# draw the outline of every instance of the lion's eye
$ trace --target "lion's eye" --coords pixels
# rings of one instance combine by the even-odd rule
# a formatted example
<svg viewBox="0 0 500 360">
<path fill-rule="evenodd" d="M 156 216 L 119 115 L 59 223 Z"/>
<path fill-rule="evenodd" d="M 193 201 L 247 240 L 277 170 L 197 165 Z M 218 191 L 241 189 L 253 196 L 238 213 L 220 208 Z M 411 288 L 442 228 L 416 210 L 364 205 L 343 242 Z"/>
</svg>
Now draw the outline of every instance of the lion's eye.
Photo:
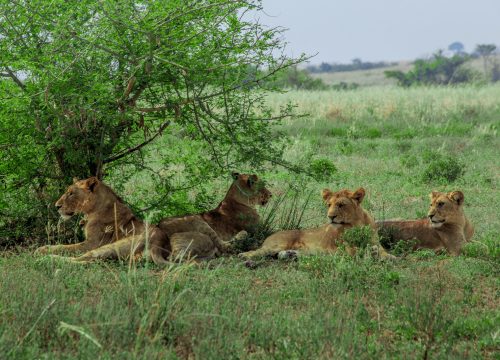
<svg viewBox="0 0 500 360">
<path fill-rule="evenodd" d="M 337 204 L 338 208 L 342 208 L 343 206 L 343 204 L 338 204 L 338 206 Z"/>
<path fill-rule="evenodd" d="M 444 204 L 444 202 L 439 202 L 438 205 L 440 207 L 442 207 Z"/>
</svg>

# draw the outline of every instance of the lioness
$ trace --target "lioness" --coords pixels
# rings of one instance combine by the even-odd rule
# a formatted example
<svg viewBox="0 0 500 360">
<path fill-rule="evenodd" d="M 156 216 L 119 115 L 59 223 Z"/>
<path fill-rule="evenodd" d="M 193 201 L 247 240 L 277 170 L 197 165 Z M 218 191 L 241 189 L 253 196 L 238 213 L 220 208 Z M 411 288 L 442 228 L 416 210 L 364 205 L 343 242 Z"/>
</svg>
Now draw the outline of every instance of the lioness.
<svg viewBox="0 0 500 360">
<path fill-rule="evenodd" d="M 239 255 L 245 258 L 249 258 L 275 255 L 284 251 L 293 250 L 294 255 L 302 253 L 331 253 L 335 252 L 342 241 L 341 236 L 345 229 L 357 226 L 363 226 L 367 225 L 373 228 L 373 236 L 371 240 L 375 251 L 382 257 L 394 257 L 388 253 L 379 245 L 374 221 L 368 212 L 360 206 L 366 193 L 362 187 L 353 192 L 346 189 L 336 192 L 326 189 L 322 190 L 322 196 L 328 207 L 328 213 L 329 223 L 314 229 L 280 231 L 268 237 L 259 249 L 242 253 Z M 357 249 L 346 246 L 347 252 L 352 255 Z"/>
<path fill-rule="evenodd" d="M 75 214 L 84 214 L 86 219 L 84 227 L 85 239 L 82 243 L 66 245 L 49 245 L 38 248 L 36 253 L 48 253 L 55 254 L 63 252 L 73 254 L 84 252 L 84 255 L 71 259 L 77 261 L 90 261 L 99 258 L 123 258 L 141 253 L 144 248 L 146 238 L 150 241 L 163 241 L 165 236 L 161 230 L 155 226 L 145 223 L 136 217 L 129 208 L 125 205 L 120 197 L 115 194 L 113 190 L 95 177 L 82 180 L 75 179 L 73 183 L 55 204 L 61 217 L 66 220 Z"/>
<path fill-rule="evenodd" d="M 459 255 L 463 245 L 471 239 L 474 233 L 474 227 L 465 216 L 463 210 L 464 194 L 460 191 L 454 191 L 447 193 L 433 191 L 430 195 L 431 203 L 428 215 L 428 219 L 410 220 L 397 220 L 377 221 L 377 225 L 382 236 L 387 234 L 394 240 L 416 240 L 415 249 L 426 248 L 437 250 L 446 249 L 451 255 Z"/>
<path fill-rule="evenodd" d="M 271 197 L 271 193 L 256 175 L 232 173 L 233 181 L 223 201 L 213 210 L 198 214 L 167 218 L 161 220 L 158 226 L 168 237 L 168 244 L 163 237 L 151 242 L 151 256 L 156 264 L 169 262 L 169 258 L 174 259 L 180 256 L 202 258 L 211 258 L 229 250 L 230 244 L 227 242 L 235 237 L 242 237 L 254 231 L 259 222 L 259 216 L 254 205 L 265 205 Z"/>
</svg>

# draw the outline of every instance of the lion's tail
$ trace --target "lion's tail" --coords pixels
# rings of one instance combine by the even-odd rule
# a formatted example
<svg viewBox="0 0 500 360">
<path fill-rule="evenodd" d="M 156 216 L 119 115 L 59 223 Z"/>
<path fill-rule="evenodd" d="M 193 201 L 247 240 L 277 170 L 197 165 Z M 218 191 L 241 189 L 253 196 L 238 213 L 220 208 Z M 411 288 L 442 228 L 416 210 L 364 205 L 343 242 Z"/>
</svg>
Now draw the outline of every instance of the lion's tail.
<svg viewBox="0 0 500 360">
<path fill-rule="evenodd" d="M 154 263 L 158 265 L 162 265 L 169 264 L 168 258 L 171 252 L 171 248 L 170 241 L 167 235 L 163 231 L 158 228 L 156 228 L 153 232 L 149 238 L 149 255 Z"/>
</svg>

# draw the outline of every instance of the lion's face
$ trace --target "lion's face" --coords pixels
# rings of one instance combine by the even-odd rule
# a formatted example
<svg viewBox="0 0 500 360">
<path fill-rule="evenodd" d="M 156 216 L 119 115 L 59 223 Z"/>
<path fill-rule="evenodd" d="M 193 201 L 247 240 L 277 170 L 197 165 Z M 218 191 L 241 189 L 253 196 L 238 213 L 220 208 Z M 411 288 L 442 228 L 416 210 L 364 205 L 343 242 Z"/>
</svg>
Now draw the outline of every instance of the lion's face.
<svg viewBox="0 0 500 360">
<path fill-rule="evenodd" d="M 322 196 L 326 203 L 328 208 L 327 215 L 332 225 L 336 227 L 341 227 L 347 225 L 353 225 L 362 220 L 363 211 L 360 205 L 365 195 L 365 189 L 360 188 L 354 192 L 347 190 L 342 190 L 337 192 L 333 192 L 327 188 L 322 191 Z"/>
<path fill-rule="evenodd" d="M 99 185 L 99 179 L 92 177 L 84 180 L 79 180 L 74 179 L 74 183 L 68 187 L 67 191 L 63 194 L 55 204 L 56 208 L 63 219 L 66 220 L 75 214 L 80 213 L 85 213 L 92 208 L 95 202 L 94 188 Z"/>
<path fill-rule="evenodd" d="M 464 194 L 460 191 L 454 191 L 447 193 L 435 192 L 435 191 L 430 194 L 431 202 L 430 208 L 428 214 L 432 228 L 439 228 L 445 225 L 445 224 L 456 223 L 462 219 L 462 207 L 464 199 Z"/>
<path fill-rule="evenodd" d="M 242 203 L 252 205 L 266 205 L 272 196 L 271 192 L 265 187 L 265 182 L 256 176 L 258 175 L 233 173 L 232 175 L 234 182 L 230 189 L 233 198 Z"/>
</svg>

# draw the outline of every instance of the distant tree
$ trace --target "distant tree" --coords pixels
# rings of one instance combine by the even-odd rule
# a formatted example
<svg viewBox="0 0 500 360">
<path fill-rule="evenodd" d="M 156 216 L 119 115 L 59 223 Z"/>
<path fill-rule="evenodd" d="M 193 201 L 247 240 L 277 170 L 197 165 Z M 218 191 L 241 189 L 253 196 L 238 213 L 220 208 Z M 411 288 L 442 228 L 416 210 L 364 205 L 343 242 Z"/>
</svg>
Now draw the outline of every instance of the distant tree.
<svg viewBox="0 0 500 360">
<path fill-rule="evenodd" d="M 307 70 L 298 69 L 297 66 L 292 66 L 281 72 L 271 80 L 264 81 L 262 85 L 264 88 L 281 89 L 313 90 L 324 90 L 329 89 L 329 86 L 323 82 L 322 78 L 313 78 Z M 261 79 L 266 74 L 260 74 Z"/>
<path fill-rule="evenodd" d="M 464 45 L 460 42 L 453 42 L 448 46 L 448 50 L 449 50 L 455 53 L 456 54 L 461 54 L 465 53 L 464 49 Z"/>
<path fill-rule="evenodd" d="M 488 63 L 490 62 L 492 54 L 494 53 L 496 49 L 496 45 L 492 44 L 478 44 L 476 47 L 475 52 L 479 54 L 483 59 L 483 64 L 485 77 L 488 77 Z"/>
<path fill-rule="evenodd" d="M 455 55 L 450 58 L 444 56 L 442 51 L 437 51 L 430 60 L 426 60 L 420 59 L 415 61 L 413 69 L 405 73 L 401 71 L 385 71 L 386 78 L 393 78 L 397 80 L 399 85 L 407 87 L 414 85 L 447 85 L 472 81 L 473 75 L 472 70 L 460 67 L 471 58 L 466 55 Z"/>
<path fill-rule="evenodd" d="M 363 63 L 361 59 L 359 58 L 356 58 L 352 59 L 352 64 L 356 67 L 361 67 Z"/>
<path fill-rule="evenodd" d="M 324 62 L 322 62 L 319 67 L 319 72 L 331 72 L 332 70 L 332 65 Z"/>
</svg>

